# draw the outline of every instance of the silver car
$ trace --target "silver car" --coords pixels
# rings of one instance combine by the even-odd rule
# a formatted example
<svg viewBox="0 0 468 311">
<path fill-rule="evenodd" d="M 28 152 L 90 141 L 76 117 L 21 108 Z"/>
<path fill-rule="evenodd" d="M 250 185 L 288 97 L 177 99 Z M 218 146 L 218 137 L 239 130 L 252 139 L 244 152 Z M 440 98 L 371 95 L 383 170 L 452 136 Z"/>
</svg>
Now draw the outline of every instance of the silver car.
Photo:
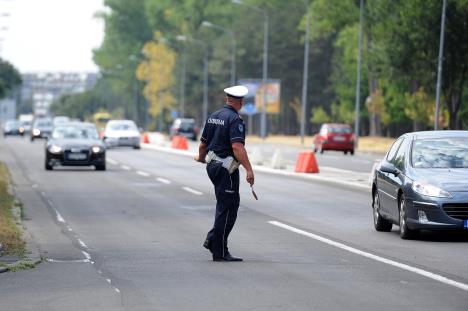
<svg viewBox="0 0 468 311">
<path fill-rule="evenodd" d="M 141 135 L 134 121 L 130 120 L 112 120 L 107 123 L 104 132 L 103 139 L 107 147 L 129 146 L 135 149 L 140 149 L 140 145 Z"/>
</svg>

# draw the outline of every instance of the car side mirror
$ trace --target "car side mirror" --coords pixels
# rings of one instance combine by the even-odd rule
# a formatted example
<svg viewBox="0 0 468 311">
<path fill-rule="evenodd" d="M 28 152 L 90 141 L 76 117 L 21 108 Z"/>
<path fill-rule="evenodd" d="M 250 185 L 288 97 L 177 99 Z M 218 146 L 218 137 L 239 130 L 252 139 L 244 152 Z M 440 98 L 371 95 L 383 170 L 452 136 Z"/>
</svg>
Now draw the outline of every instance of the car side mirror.
<svg viewBox="0 0 468 311">
<path fill-rule="evenodd" d="M 387 173 L 394 174 L 392 175 L 398 176 L 399 174 L 399 172 L 393 164 L 389 163 L 383 163 L 380 167 L 380 171 Z"/>
</svg>

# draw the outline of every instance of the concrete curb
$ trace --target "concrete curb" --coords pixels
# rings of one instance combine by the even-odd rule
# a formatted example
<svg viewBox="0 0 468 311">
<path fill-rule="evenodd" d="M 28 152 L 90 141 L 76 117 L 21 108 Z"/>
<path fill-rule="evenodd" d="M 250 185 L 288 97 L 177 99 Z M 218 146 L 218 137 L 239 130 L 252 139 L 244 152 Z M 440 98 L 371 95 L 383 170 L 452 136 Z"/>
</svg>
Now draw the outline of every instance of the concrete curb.
<svg viewBox="0 0 468 311">
<path fill-rule="evenodd" d="M 372 189 L 370 185 L 364 185 L 357 182 L 347 181 L 337 179 L 318 175 L 317 174 L 299 173 L 265 167 L 263 166 L 253 165 L 254 169 L 261 172 L 266 173 L 285 176 L 292 177 L 297 177 L 303 179 L 337 184 L 346 186 L 350 186 L 364 190 L 368 190 Z M 148 144 L 142 144 L 143 148 L 159 151 L 190 157 L 196 157 L 196 153 L 184 150 L 181 150 L 165 147 Z"/>
</svg>

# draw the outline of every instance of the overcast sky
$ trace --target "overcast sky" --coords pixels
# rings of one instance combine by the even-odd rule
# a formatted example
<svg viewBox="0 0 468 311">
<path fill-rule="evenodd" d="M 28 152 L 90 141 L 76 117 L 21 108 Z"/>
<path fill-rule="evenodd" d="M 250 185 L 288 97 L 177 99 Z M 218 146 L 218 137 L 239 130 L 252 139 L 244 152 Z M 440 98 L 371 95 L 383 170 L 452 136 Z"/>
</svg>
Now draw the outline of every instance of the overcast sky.
<svg viewBox="0 0 468 311">
<path fill-rule="evenodd" d="M 103 11 L 103 0 L 0 0 L 0 56 L 9 61 L 23 73 L 28 72 L 51 72 L 61 71 L 96 72 L 97 68 L 92 59 L 92 49 L 97 47 L 101 44 L 103 36 L 103 22 L 94 17 L 95 11 Z M 1 16 L 5 13 L 9 13 L 9 17 Z M 5 27 L 9 28 L 7 30 L 1 29 Z"/>
</svg>

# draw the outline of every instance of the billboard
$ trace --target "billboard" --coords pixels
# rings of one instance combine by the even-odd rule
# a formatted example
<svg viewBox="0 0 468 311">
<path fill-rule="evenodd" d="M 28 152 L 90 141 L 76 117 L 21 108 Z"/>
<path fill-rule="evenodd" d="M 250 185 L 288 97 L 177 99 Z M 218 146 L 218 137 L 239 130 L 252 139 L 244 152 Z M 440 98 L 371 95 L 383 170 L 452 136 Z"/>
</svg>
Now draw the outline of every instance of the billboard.
<svg viewBox="0 0 468 311">
<path fill-rule="evenodd" d="M 244 100 L 244 106 L 240 112 L 244 114 L 251 115 L 262 111 L 263 99 L 263 94 L 265 91 L 266 97 L 266 114 L 279 114 L 280 110 L 280 80 L 268 80 L 265 86 L 262 85 L 262 79 L 239 79 L 239 84 L 243 85 L 248 88 L 249 91 L 247 95 Z"/>
</svg>

